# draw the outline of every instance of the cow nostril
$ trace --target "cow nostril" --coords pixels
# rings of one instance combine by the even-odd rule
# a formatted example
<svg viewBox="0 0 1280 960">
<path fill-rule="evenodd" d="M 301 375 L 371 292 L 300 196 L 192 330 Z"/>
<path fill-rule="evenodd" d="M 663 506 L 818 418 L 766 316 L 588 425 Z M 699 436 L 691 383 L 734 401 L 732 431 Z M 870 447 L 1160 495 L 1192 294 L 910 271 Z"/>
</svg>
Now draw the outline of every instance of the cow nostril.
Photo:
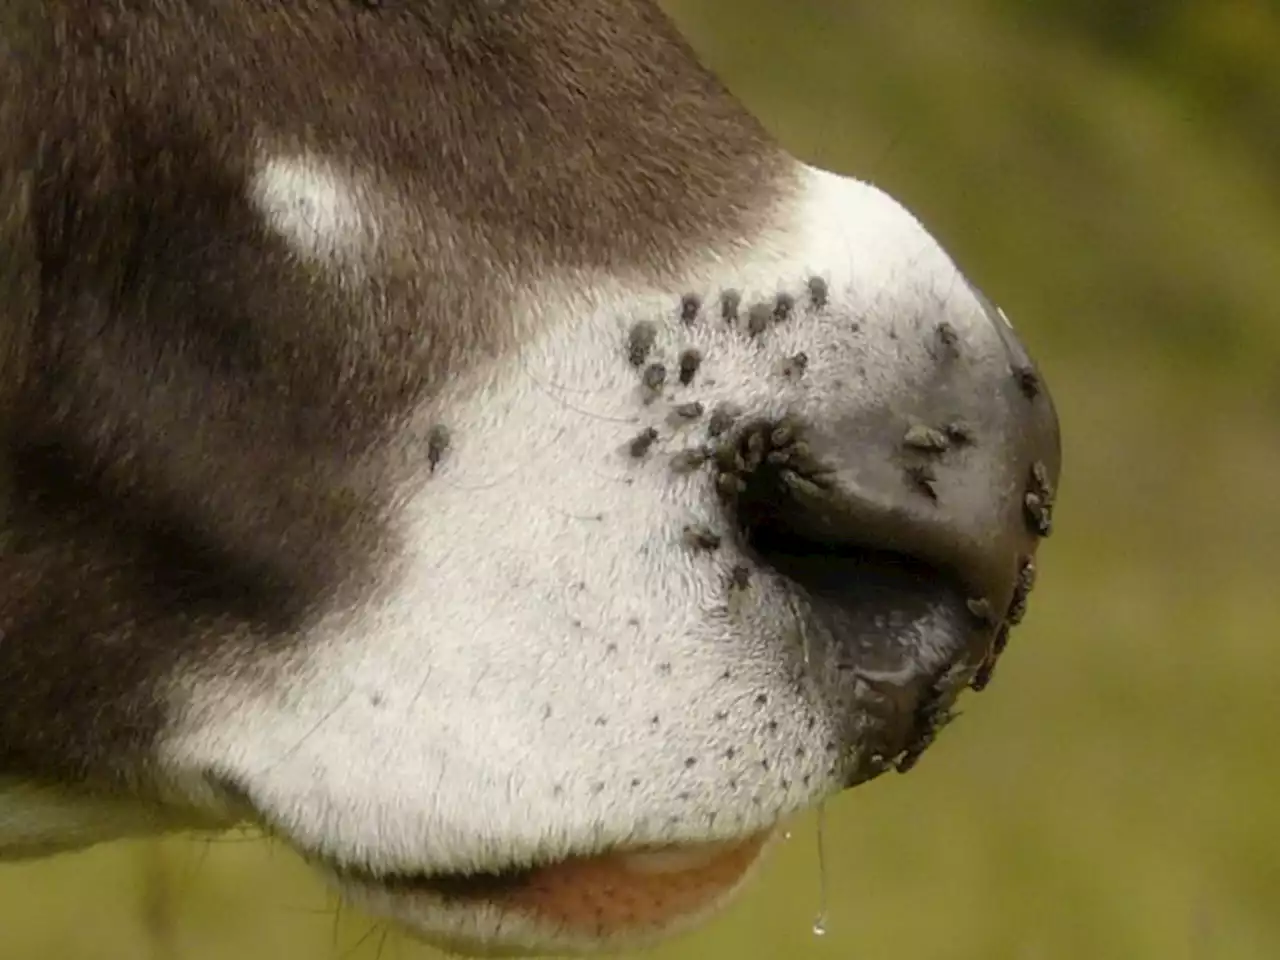
<svg viewBox="0 0 1280 960">
<path fill-rule="evenodd" d="M 718 492 L 743 534 L 757 543 L 802 545 L 805 556 L 844 556 L 855 550 L 914 558 L 963 586 L 972 599 L 1004 612 L 1014 599 L 1021 560 L 1031 555 L 1048 519 L 1038 527 L 1028 521 L 1031 505 L 1041 506 L 1036 491 L 1024 495 L 1025 476 L 1043 476 L 1046 491 L 1052 478 L 1042 465 L 1026 466 L 1026 452 L 989 443 L 980 448 L 963 446 L 949 458 L 938 455 L 930 465 L 928 497 L 902 479 L 902 468 L 914 465 L 915 448 L 902 450 L 900 428 L 846 430 L 785 419 L 744 423 L 722 442 L 715 455 Z M 881 443 L 879 433 L 894 440 Z"/>
<path fill-rule="evenodd" d="M 833 544 L 811 540 L 764 521 L 744 530 L 744 542 L 758 562 L 805 590 L 811 596 L 820 596 L 839 603 L 851 605 L 886 589 L 923 596 L 945 592 L 963 602 L 965 591 L 951 576 L 921 559 L 896 552 L 849 544 Z"/>
<path fill-rule="evenodd" d="M 870 561 L 933 576 L 942 574 L 971 587 L 961 551 L 948 551 L 944 526 L 935 519 L 920 521 L 917 514 L 895 503 L 842 486 L 839 471 L 826 466 L 810 449 L 803 425 L 785 420 L 748 423 L 718 450 L 719 490 L 744 538 L 763 562 L 802 583 L 801 570 L 835 561 Z M 921 536 L 921 529 L 934 535 Z"/>
<path fill-rule="evenodd" d="M 1027 597 L 1037 531 L 1028 525 L 1029 502 L 1013 479 L 1025 473 L 1023 452 L 987 444 L 982 451 L 966 445 L 952 462 L 939 464 L 934 497 L 925 498 L 901 483 L 893 472 L 895 448 L 825 430 L 814 430 L 801 420 L 754 420 L 737 425 L 716 450 L 717 488 L 729 514 L 757 559 L 832 609 L 847 611 L 857 603 L 883 604 L 888 593 L 875 587 L 889 579 L 900 610 L 914 606 L 921 597 L 949 609 L 955 635 L 943 644 L 952 650 L 951 666 L 963 661 L 977 668 L 974 689 L 983 688 Z M 1047 490 L 1052 479 L 1044 467 L 1030 471 Z"/>
<path fill-rule="evenodd" d="M 945 572 L 918 558 L 872 548 L 818 542 L 777 526 L 766 515 L 744 530 L 746 544 L 759 561 L 804 590 L 810 615 L 823 625 L 828 642 L 825 677 L 835 676 L 844 695 L 854 704 L 851 740 L 859 745 L 858 760 L 849 772 L 848 785 L 856 785 L 889 770 L 909 771 L 955 714 L 953 708 L 960 691 L 988 659 L 993 640 L 992 625 L 976 615 L 962 585 Z"/>
<path fill-rule="evenodd" d="M 791 464 L 784 466 L 766 460 L 739 481 L 732 504 L 734 518 L 744 543 L 758 561 L 804 587 L 810 587 L 823 578 L 821 571 L 837 566 L 847 569 L 891 569 L 922 582 L 936 578 L 940 572 L 926 561 L 896 550 L 840 534 L 834 527 L 829 531 L 822 531 L 815 524 L 796 524 L 797 511 L 803 509 L 797 501 L 797 489 L 803 485 L 822 486 L 823 479 L 820 469 L 808 475 L 797 472 Z"/>
</svg>

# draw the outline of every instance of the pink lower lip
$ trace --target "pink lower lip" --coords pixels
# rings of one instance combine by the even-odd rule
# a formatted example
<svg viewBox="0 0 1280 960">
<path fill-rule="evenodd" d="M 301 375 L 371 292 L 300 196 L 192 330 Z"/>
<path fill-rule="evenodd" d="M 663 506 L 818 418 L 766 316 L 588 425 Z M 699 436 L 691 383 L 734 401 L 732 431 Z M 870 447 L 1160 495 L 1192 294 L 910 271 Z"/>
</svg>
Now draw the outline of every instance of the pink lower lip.
<svg viewBox="0 0 1280 960">
<path fill-rule="evenodd" d="M 525 916 L 541 925 L 595 939 L 644 935 L 661 930 L 714 907 L 736 887 L 763 850 L 772 830 L 733 841 L 616 852 L 567 860 L 526 871 L 493 884 L 423 880 L 417 883 L 404 881 L 394 884 L 397 892 L 412 893 L 415 887 L 423 894 L 443 897 L 454 903 L 482 903 Z"/>
</svg>

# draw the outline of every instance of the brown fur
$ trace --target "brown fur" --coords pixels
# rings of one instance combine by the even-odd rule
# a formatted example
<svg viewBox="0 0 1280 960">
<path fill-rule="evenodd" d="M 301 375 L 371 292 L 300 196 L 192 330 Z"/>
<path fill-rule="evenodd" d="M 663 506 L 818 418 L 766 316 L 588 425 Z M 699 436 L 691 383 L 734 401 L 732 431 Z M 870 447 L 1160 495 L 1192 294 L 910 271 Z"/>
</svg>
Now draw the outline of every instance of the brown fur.
<svg viewBox="0 0 1280 960">
<path fill-rule="evenodd" d="M 200 662 L 236 643 L 282 643 L 323 597 L 362 587 L 389 546 L 377 519 L 385 488 L 379 449 L 389 427 L 449 374 L 508 346 L 514 331 L 501 305 L 511 290 L 544 266 L 660 270 L 691 248 L 751 235 L 785 157 L 703 68 L 649 0 L 409 0 L 368 4 L 347 0 L 106 0 L 3 4 L 0 94 L 0 497 L 0 774 L 108 786 L 145 777 L 145 756 L 163 721 L 152 685 L 177 662 Z M 355 292 L 304 263 L 265 227 L 245 196 L 258 137 L 275 149 L 310 150 L 390 186 L 402 208 L 399 233 Z"/>
</svg>

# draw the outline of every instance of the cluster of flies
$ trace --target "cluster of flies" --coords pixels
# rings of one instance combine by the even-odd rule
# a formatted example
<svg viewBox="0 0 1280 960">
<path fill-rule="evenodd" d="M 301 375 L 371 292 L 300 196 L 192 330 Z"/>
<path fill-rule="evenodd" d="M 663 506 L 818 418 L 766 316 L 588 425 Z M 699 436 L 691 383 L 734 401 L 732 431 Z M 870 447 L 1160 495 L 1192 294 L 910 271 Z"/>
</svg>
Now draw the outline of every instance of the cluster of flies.
<svg viewBox="0 0 1280 960">
<path fill-rule="evenodd" d="M 689 474 L 711 465 L 719 495 L 730 501 L 745 490 L 750 477 L 764 466 L 821 487 L 826 473 L 804 441 L 801 425 L 788 419 L 740 423 L 744 412 L 730 404 L 719 404 L 708 412 L 700 401 L 687 401 L 673 405 L 670 420 L 687 424 L 708 416 L 706 444 L 675 453 L 669 466 L 676 474 Z M 909 426 L 901 440 L 906 480 L 918 494 L 937 503 L 937 463 L 943 456 L 977 443 L 975 431 L 960 419 L 934 425 L 918 423 Z M 1001 616 L 986 598 L 972 598 L 968 605 L 977 627 L 993 635 L 989 650 L 968 681 L 973 690 L 982 690 L 990 683 L 997 661 L 1007 645 L 1010 629 L 1023 619 L 1036 572 L 1031 557 L 1020 557 L 1016 588 L 1008 608 Z M 745 307 L 737 291 L 726 291 L 718 301 L 720 319 L 754 338 L 791 317 L 798 303 L 789 293 Z M 638 372 L 646 404 L 661 396 L 671 375 L 666 365 L 653 357 L 658 330 L 651 321 L 639 321 L 630 329 L 626 344 L 627 360 Z M 936 696 L 926 697 L 920 708 L 916 737 L 896 762 L 897 770 L 910 769 L 953 715 L 949 708 L 954 671 L 935 685 Z M 1038 460 L 1030 466 L 1023 496 L 1023 517 L 1032 536 L 1045 537 L 1051 532 L 1054 495 L 1046 465 Z M 679 354 L 673 374 L 680 387 L 692 386 L 704 361 L 702 352 L 690 346 Z M 684 542 L 693 549 L 712 552 L 721 546 L 722 535 L 700 523 L 684 528 Z M 1018 391 L 1028 404 L 1037 402 L 1042 390 L 1037 372 L 1027 365 L 1010 371 Z M 646 458 L 661 436 L 657 428 L 648 426 L 627 444 L 630 457 Z M 964 345 L 957 329 L 944 322 L 934 329 L 943 350 L 952 357 L 960 357 Z M 692 293 L 682 298 L 678 312 L 683 324 L 691 327 L 704 312 L 705 304 Z M 826 307 L 829 297 L 826 281 L 816 276 L 807 283 L 809 306 L 817 311 Z M 791 380 L 805 375 L 809 357 L 800 352 L 786 360 L 779 372 Z M 730 574 L 730 586 L 741 590 L 750 584 L 750 569 L 739 564 Z"/>
</svg>

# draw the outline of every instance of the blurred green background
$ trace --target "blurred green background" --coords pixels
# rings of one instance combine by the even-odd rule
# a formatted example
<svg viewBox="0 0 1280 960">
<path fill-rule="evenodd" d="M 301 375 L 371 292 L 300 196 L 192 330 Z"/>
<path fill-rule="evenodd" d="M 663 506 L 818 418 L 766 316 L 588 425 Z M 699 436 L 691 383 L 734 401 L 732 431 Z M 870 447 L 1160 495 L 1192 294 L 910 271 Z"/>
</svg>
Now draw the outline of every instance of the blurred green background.
<svg viewBox="0 0 1280 960">
<path fill-rule="evenodd" d="M 709 927 L 656 953 L 657 960 L 781 958 L 1275 960 L 1280 957 L 1280 169 L 1280 7 L 1272 0 L 669 0 L 668 5 L 708 61 L 799 156 L 879 183 L 914 209 L 1020 328 L 1053 388 L 1064 427 L 1065 469 L 1055 535 L 1042 553 L 1042 585 L 994 683 L 908 778 L 886 777 L 831 804 L 826 818 L 828 935 L 810 932 L 821 895 L 814 821 L 801 822 L 746 897 Z M 110 846 L 44 863 L 0 868 L 0 957 L 4 960 L 362 960 L 434 956 L 352 912 L 336 912 L 334 899 L 284 848 L 233 837 Z"/>
</svg>

